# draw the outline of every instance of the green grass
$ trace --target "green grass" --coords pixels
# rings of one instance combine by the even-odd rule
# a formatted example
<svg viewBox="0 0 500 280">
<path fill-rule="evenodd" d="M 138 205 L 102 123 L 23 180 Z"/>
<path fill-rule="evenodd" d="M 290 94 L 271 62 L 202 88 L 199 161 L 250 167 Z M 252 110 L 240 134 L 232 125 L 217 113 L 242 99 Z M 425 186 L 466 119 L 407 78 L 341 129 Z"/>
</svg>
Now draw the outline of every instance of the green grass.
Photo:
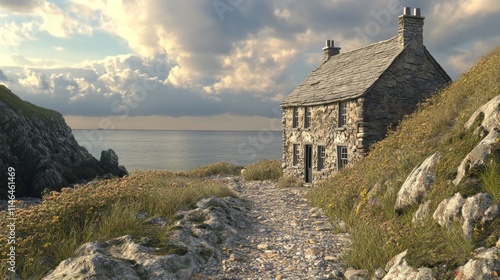
<svg viewBox="0 0 500 280">
<path fill-rule="evenodd" d="M 460 235 L 457 230 L 444 230 L 429 221 L 422 227 L 414 227 L 411 223 L 411 215 L 417 207 L 410 207 L 399 215 L 394 212 L 394 206 L 396 195 L 406 178 L 414 168 L 435 152 L 440 150 L 441 160 L 438 166 L 435 183 L 427 198 L 431 200 L 431 215 L 441 200 L 459 191 L 466 196 L 482 191 L 490 192 L 498 203 L 500 195 L 499 190 L 500 174 L 498 158 L 492 159 L 486 168 L 478 170 L 473 175 L 478 178 L 468 178 L 457 187 L 448 182 L 456 177 L 457 168 L 462 160 L 482 139 L 473 133 L 475 125 L 468 131 L 464 129 L 464 124 L 477 109 L 500 93 L 500 47 L 488 54 L 458 80 L 437 95 L 421 104 L 416 112 L 403 120 L 396 130 L 389 133 L 386 139 L 372 146 L 370 154 L 355 166 L 343 170 L 308 194 L 308 198 L 314 205 L 325 208 L 331 218 L 344 220 L 351 229 L 353 250 L 345 256 L 346 265 L 373 272 L 377 267 L 383 267 L 396 254 L 409 249 L 408 259 L 410 264 L 416 267 L 423 265 L 433 266 L 445 263 L 451 269 L 464 262 L 473 246 Z M 496 223 L 485 225 L 484 236 L 475 236 L 473 244 L 478 244 L 498 233 L 492 229 Z M 369 192 L 378 181 L 381 186 L 376 195 L 378 200 L 377 204 L 370 206 L 366 203 Z M 475 121 L 479 124 L 482 116 Z"/>
<path fill-rule="evenodd" d="M 246 170 L 243 175 L 244 179 L 250 181 L 258 181 L 267 180 L 278 181 L 283 175 L 283 171 L 281 165 L 281 160 L 262 160 L 255 163 L 246 166 Z"/>
<path fill-rule="evenodd" d="M 117 179 L 96 181 L 94 185 L 77 186 L 73 189 L 63 189 L 60 193 L 52 192 L 44 196 L 42 203 L 27 209 L 17 209 L 16 234 L 17 271 L 24 279 L 39 279 L 62 261 L 70 257 L 79 246 L 87 242 L 97 240 L 105 240 L 129 234 L 138 239 L 145 236 L 153 237 L 163 242 L 167 241 L 167 232 L 153 225 L 145 225 L 137 216 L 138 212 L 146 212 L 148 217 L 163 217 L 169 225 L 173 225 L 175 212 L 188 209 L 199 199 L 214 195 L 220 197 L 236 195 L 224 184 L 213 180 L 199 178 L 198 174 L 177 173 L 164 171 L 133 172 L 130 177 Z M 8 249 L 5 236 L 1 236 L 0 254 L 5 258 Z M 0 277 L 6 274 L 6 263 L 3 258 L 0 267 Z M 0 228 L 5 229 L 7 221 L 4 217 L 0 217 Z M 168 244 L 161 245 L 167 248 Z"/>
<path fill-rule="evenodd" d="M 55 118 L 62 118 L 61 114 L 55 111 L 40 107 L 39 107 L 28 102 L 22 100 L 10 91 L 9 89 L 2 85 L 0 85 L 0 102 L 5 103 L 6 105 L 17 113 L 22 115 L 26 117 L 36 117 L 49 122 Z"/>
<path fill-rule="evenodd" d="M 500 156 L 495 156 L 490 158 L 485 171 L 481 175 L 481 179 L 484 190 L 485 191 L 490 194 L 494 197 L 494 203 L 500 203 Z"/>
</svg>

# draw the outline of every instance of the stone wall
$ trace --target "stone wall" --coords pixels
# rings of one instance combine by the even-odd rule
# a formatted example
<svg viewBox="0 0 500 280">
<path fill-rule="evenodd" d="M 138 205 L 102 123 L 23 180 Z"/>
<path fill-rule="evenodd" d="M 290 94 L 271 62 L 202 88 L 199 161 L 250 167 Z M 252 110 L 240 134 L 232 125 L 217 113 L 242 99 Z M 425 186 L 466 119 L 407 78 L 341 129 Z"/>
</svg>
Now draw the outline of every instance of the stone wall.
<svg viewBox="0 0 500 280">
<path fill-rule="evenodd" d="M 426 52 L 423 46 L 414 41 L 406 48 L 402 54 L 382 76 L 369 93 L 365 95 L 363 119 L 364 127 L 361 132 L 364 139 L 363 144 L 363 149 L 368 150 L 370 145 L 384 138 L 387 132 L 387 126 L 396 126 L 404 116 L 412 113 L 416 108 L 418 103 L 428 98 L 439 90 L 447 85 L 449 81 L 438 69 L 434 64 Z"/>
<path fill-rule="evenodd" d="M 347 107 L 348 117 L 346 126 L 342 128 L 338 128 L 338 103 L 316 106 L 311 107 L 311 124 L 309 128 L 304 128 L 304 123 L 305 107 L 299 107 L 298 128 L 292 128 L 293 120 L 293 107 L 287 107 L 283 108 L 283 116 L 282 120 L 283 128 L 283 167 L 285 176 L 292 176 L 304 180 L 305 176 L 305 145 L 313 145 L 313 183 L 317 183 L 337 171 L 337 144 L 348 146 L 348 159 L 349 163 L 354 162 L 361 157 L 360 151 L 356 148 L 362 144 L 362 139 L 358 139 L 358 121 L 361 119 L 362 99 L 357 100 L 350 100 Z M 324 169 L 320 171 L 317 170 L 318 164 L 318 146 L 325 146 L 326 150 L 326 155 Z M 299 156 L 297 165 L 293 165 L 293 144 L 299 144 Z"/>
<path fill-rule="evenodd" d="M 352 163 L 365 156 L 372 144 L 383 139 L 387 135 L 388 127 L 395 126 L 402 120 L 404 116 L 412 113 L 420 102 L 431 96 L 449 83 L 449 79 L 441 70 L 418 40 L 413 40 L 403 52 L 375 84 L 373 88 L 364 96 L 348 102 L 348 119 L 346 128 L 338 128 L 338 103 L 312 106 L 311 127 L 304 129 L 304 121 L 305 107 L 299 107 L 299 120 L 297 128 L 292 128 L 293 118 L 293 107 L 283 107 L 283 167 L 285 176 L 292 176 L 304 181 L 305 175 L 305 145 L 313 145 L 313 183 L 319 182 L 338 170 L 337 145 L 346 145 L 348 149 L 348 161 Z M 317 171 L 318 161 L 318 146 L 326 146 L 325 168 L 321 171 Z M 297 165 L 293 165 L 293 144 L 299 144 L 299 156 Z"/>
</svg>

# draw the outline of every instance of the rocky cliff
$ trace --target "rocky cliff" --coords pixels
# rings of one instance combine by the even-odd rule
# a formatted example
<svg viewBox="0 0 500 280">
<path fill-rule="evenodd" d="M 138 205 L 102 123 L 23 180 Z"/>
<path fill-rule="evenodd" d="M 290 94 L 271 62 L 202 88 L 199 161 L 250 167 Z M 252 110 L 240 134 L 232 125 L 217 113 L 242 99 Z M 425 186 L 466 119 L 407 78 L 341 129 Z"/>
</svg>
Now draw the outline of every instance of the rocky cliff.
<svg viewBox="0 0 500 280">
<path fill-rule="evenodd" d="M 84 181 L 88 181 L 107 174 L 121 177 L 127 174 L 126 168 L 118 165 L 118 158 L 113 150 L 103 151 L 100 160 L 96 159 L 84 148 L 77 143 L 70 128 L 65 122 L 64 118 L 58 112 L 39 107 L 22 100 L 4 86 L 0 84 L 0 182 L 7 182 L 7 167 L 15 167 L 16 197 L 25 196 L 35 196 L 40 197 L 43 189 L 59 190 L 63 187 Z M 6 198 L 6 193 L 7 184 L 2 183 L 0 198 Z"/>
</svg>

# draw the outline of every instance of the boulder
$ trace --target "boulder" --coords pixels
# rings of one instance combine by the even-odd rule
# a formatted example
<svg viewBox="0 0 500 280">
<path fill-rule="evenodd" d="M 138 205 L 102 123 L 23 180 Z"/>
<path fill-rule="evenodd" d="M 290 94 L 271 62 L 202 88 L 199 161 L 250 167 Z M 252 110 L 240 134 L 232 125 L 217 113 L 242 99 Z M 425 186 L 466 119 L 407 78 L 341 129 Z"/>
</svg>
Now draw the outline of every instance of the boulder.
<svg viewBox="0 0 500 280">
<path fill-rule="evenodd" d="M 433 214 L 433 218 L 440 226 L 446 227 L 454 221 L 458 221 L 462 216 L 462 206 L 464 205 L 465 201 L 459 193 L 455 193 L 452 197 L 444 199 L 438 206 Z"/>
<path fill-rule="evenodd" d="M 417 270 L 409 266 L 404 258 L 407 254 L 407 250 L 390 259 L 385 268 L 387 274 L 381 279 L 386 280 L 405 280 L 409 279 L 428 280 L 433 280 L 433 274 L 432 270 L 428 268 L 422 267 Z"/>
<path fill-rule="evenodd" d="M 366 280 L 367 278 L 367 272 L 363 270 L 359 270 L 352 268 L 348 268 L 344 273 L 344 277 L 348 280 Z"/>
<path fill-rule="evenodd" d="M 127 176 L 129 175 L 127 170 L 124 166 L 120 166 L 119 163 L 119 159 L 117 155 L 112 149 L 108 149 L 107 151 L 102 151 L 101 154 L 100 163 L 103 168 L 112 174 L 120 177 Z"/>
<path fill-rule="evenodd" d="M 474 228 L 477 222 L 482 223 L 488 222 L 492 220 L 498 216 L 499 212 L 498 205 L 491 205 L 493 198 L 490 194 L 480 193 L 466 199 L 464 204 L 462 208 L 462 216 L 464 220 L 463 227 L 463 232 L 466 237 L 471 238 L 473 234 Z"/>
<path fill-rule="evenodd" d="M 248 221 L 245 214 L 249 209 L 240 199 L 231 197 L 221 198 L 212 197 L 198 202 L 196 209 L 180 212 L 175 216 L 181 218 L 172 229 L 167 241 L 163 243 L 153 238 L 143 238 L 137 242 L 129 235 L 117 238 L 104 242 L 90 242 L 83 245 L 76 251 L 74 257 L 64 260 L 51 272 L 42 279 L 46 280 L 85 279 L 148 279 L 152 280 L 175 279 L 189 279 L 204 266 L 211 257 L 221 258 L 220 245 L 242 238 L 238 233 L 238 229 L 248 227 Z M 147 220 L 161 227 L 163 223 L 159 218 Z"/>
<path fill-rule="evenodd" d="M 453 180 L 453 184 L 458 185 L 470 171 L 481 166 L 484 166 L 489 155 L 493 154 L 498 148 L 498 140 L 500 137 L 500 132 L 498 128 L 493 128 L 483 140 L 464 158 L 459 166 L 456 178 Z"/>
<path fill-rule="evenodd" d="M 474 258 L 470 259 L 465 265 L 458 268 L 455 272 L 455 280 L 467 280 L 472 279 L 477 280 L 500 279 L 500 249 L 496 247 L 493 247 L 488 249 L 484 248 L 479 248 L 474 251 Z"/>
<path fill-rule="evenodd" d="M 428 192 L 432 187 L 434 183 L 436 169 L 439 162 L 440 157 L 440 153 L 436 152 L 431 156 L 426 159 L 422 164 L 414 169 L 410 175 L 406 180 L 398 193 L 395 206 L 395 210 L 399 211 L 411 205 L 416 203 L 420 203 L 426 196 Z"/>
<path fill-rule="evenodd" d="M 489 132 L 495 128 L 500 128 L 500 94 L 475 111 L 468 121 L 464 124 L 466 129 L 470 129 L 479 115 L 483 114 L 484 117 L 480 125 L 483 129 Z"/>
<path fill-rule="evenodd" d="M 412 215 L 412 223 L 415 225 L 421 225 L 429 215 L 430 211 L 431 201 L 429 200 L 424 203 L 420 205 L 416 212 Z"/>
</svg>

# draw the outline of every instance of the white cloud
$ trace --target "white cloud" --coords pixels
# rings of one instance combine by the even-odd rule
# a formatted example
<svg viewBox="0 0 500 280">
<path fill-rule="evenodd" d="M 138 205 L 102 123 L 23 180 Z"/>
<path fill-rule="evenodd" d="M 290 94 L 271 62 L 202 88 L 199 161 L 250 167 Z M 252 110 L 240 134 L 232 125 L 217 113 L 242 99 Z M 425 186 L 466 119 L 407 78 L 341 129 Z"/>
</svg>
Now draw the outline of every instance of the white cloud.
<svg viewBox="0 0 500 280">
<path fill-rule="evenodd" d="M 462 73 L 468 69 L 483 55 L 488 51 L 490 51 L 496 46 L 500 46 L 500 36 L 499 36 L 483 41 L 477 42 L 468 46 L 465 48 L 454 48 L 455 54 L 449 56 L 446 62 L 448 66 L 458 73 Z"/>
<path fill-rule="evenodd" d="M 22 43 L 26 41 L 31 41 L 35 40 L 33 33 L 36 27 L 34 22 L 24 22 L 19 24 L 14 22 L 7 22 L 0 26 L 0 37 L 4 46 L 18 46 Z"/>
<path fill-rule="evenodd" d="M 28 69 L 24 69 L 24 71 L 18 81 L 19 84 L 27 89 L 31 92 L 36 94 L 39 93 L 50 93 L 51 88 L 49 79 L 47 78 L 45 74 Z"/>
</svg>

